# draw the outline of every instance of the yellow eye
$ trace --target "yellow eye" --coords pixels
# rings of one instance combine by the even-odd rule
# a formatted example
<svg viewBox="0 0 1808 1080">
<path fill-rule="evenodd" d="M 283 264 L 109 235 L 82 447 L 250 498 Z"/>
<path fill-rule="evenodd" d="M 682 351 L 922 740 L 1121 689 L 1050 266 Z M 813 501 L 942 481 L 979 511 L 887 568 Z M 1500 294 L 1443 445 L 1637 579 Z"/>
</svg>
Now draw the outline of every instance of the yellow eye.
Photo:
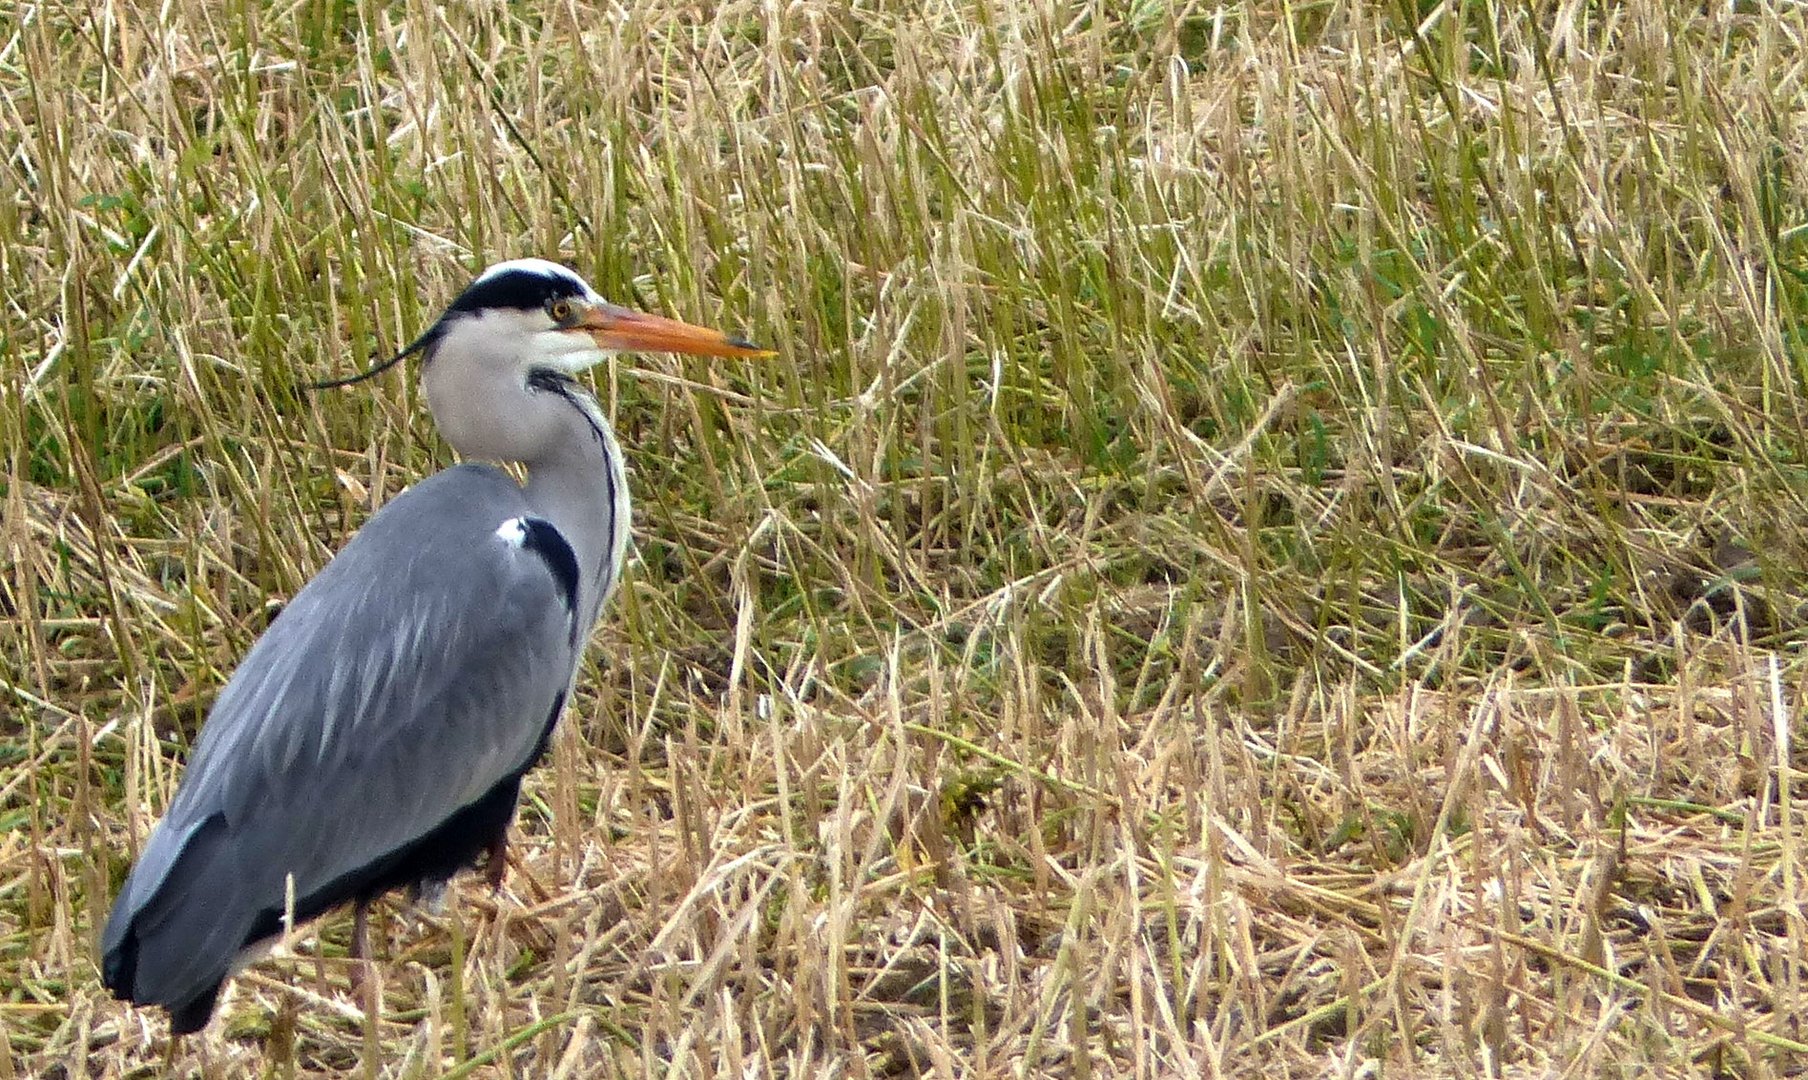
<svg viewBox="0 0 1808 1080">
<path fill-rule="evenodd" d="M 574 311 L 572 303 L 565 299 L 559 299 L 551 302 L 547 309 L 549 315 L 557 323 L 564 324 L 572 318 Z"/>
</svg>

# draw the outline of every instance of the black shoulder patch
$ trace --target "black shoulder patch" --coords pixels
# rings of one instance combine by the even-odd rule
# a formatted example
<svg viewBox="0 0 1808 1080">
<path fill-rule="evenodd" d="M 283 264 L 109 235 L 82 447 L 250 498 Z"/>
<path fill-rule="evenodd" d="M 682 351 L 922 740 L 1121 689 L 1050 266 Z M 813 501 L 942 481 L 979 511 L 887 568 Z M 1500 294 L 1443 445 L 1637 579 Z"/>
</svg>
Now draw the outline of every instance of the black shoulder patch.
<svg viewBox="0 0 1808 1080">
<path fill-rule="evenodd" d="M 524 534 L 522 546 L 537 553 L 545 562 L 561 589 L 567 611 L 574 613 L 579 583 L 579 568 L 572 547 L 554 525 L 541 518 L 527 517 L 522 519 Z"/>
<path fill-rule="evenodd" d="M 552 275 L 521 267 L 502 271 L 476 281 L 455 299 L 448 308 L 448 313 L 472 314 L 491 309 L 539 310 L 555 299 L 584 297 L 584 284 L 573 274 Z"/>
</svg>

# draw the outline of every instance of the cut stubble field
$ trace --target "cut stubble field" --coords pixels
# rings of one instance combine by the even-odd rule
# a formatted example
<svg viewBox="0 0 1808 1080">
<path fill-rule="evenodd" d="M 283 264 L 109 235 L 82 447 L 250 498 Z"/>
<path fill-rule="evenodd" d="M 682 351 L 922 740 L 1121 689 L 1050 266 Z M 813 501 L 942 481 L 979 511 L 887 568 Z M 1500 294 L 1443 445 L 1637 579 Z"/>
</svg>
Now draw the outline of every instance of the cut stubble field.
<svg viewBox="0 0 1808 1080">
<path fill-rule="evenodd" d="M 1808 750 L 1801 745 L 1808 625 L 1808 18 L 1795 4 L 1137 3 L 630 0 L 606 6 L 333 2 L 0 4 L 0 1012 L 0 1077 L 335 1075 L 402 1077 L 881 1076 L 1793 1076 L 1808 1068 Z M 169 798 L 210 702 L 258 632 L 378 505 L 448 461 L 410 375 L 304 396 L 296 382 L 347 374 L 407 343 L 479 267 L 524 254 L 564 260 L 617 302 L 747 333 L 782 355 L 753 365 L 623 356 L 593 374 L 626 451 L 637 505 L 631 562 L 546 763 L 530 777 L 502 890 L 461 878 L 442 914 L 380 904 L 375 984 L 353 991 L 349 918 L 327 917 L 235 981 L 212 1028 L 169 1049 L 161 1015 L 110 1000 L 94 952 L 111 894 Z"/>
</svg>

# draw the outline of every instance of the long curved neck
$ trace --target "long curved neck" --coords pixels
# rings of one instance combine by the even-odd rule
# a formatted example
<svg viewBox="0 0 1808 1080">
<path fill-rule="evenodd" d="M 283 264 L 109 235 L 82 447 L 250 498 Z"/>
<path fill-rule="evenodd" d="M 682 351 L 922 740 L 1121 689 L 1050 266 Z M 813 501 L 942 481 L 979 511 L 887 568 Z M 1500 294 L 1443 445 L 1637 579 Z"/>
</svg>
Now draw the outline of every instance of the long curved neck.
<svg viewBox="0 0 1808 1080">
<path fill-rule="evenodd" d="M 579 623 L 588 632 L 617 584 L 617 570 L 622 564 L 630 531 L 631 510 L 622 452 L 596 401 L 567 375 L 538 370 L 528 376 L 528 390 L 542 399 L 559 429 L 536 458 L 528 459 L 526 492 L 531 505 L 560 531 L 572 548 L 580 568 Z"/>
<path fill-rule="evenodd" d="M 579 567 L 578 624 L 588 633 L 614 587 L 629 535 L 630 505 L 622 453 L 596 401 L 569 376 L 551 369 L 529 369 L 525 375 L 512 364 L 453 364 L 443 357 L 426 364 L 422 385 L 441 434 L 464 459 L 522 462 L 529 470 L 525 493 L 533 513 L 550 521 L 571 546 Z"/>
</svg>

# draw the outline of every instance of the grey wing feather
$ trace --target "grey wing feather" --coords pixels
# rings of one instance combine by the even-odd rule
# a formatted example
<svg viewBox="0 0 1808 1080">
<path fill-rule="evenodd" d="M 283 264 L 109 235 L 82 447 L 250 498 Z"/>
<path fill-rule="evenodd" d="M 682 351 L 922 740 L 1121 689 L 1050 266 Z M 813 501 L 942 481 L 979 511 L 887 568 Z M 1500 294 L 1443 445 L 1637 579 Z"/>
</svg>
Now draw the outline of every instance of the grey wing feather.
<svg viewBox="0 0 1808 1080">
<path fill-rule="evenodd" d="M 294 895 L 303 896 L 414 841 L 527 765 L 575 670 L 578 636 L 560 583 L 542 558 L 496 527 L 528 512 L 520 487 L 502 472 L 482 466 L 461 466 L 428 479 L 391 502 L 298 594 L 248 653 L 211 711 L 178 793 L 118 898 L 104 944 L 111 955 L 136 918 L 142 931 L 196 903 L 208 914 L 158 943 L 159 966 L 140 958 L 139 989 L 154 969 L 159 988 L 138 1000 L 175 1000 L 221 976 L 221 949 L 236 952 L 258 913 L 281 901 L 292 876 Z M 179 859 L 187 881 L 171 879 Z"/>
</svg>

